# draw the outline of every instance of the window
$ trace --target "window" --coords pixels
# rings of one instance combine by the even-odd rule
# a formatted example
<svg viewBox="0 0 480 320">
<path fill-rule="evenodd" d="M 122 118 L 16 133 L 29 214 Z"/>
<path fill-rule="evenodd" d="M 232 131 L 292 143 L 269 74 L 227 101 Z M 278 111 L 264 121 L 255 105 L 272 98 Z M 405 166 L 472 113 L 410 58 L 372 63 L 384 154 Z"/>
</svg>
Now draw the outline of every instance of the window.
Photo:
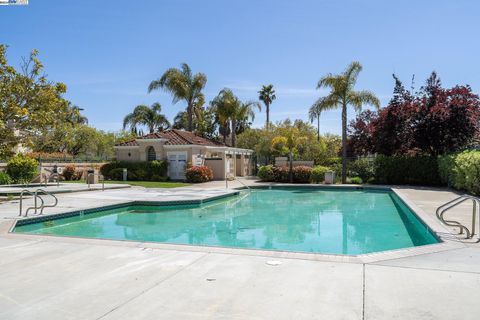
<svg viewBox="0 0 480 320">
<path fill-rule="evenodd" d="M 156 160 L 156 154 L 155 149 L 151 146 L 147 148 L 147 161 L 151 161 Z"/>
</svg>

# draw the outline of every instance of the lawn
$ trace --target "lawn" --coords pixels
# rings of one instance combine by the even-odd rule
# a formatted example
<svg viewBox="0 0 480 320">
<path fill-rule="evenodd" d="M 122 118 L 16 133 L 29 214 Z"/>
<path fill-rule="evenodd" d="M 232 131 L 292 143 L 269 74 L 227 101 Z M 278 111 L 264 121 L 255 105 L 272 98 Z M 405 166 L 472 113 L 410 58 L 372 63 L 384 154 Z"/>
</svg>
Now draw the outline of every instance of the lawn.
<svg viewBox="0 0 480 320">
<path fill-rule="evenodd" d="M 165 182 L 145 181 L 105 181 L 105 184 L 128 184 L 132 186 L 139 186 L 147 188 L 174 188 L 179 187 L 190 186 L 191 184 L 179 182 Z M 83 180 L 78 180 L 76 181 L 62 181 L 62 183 L 87 183 Z"/>
</svg>

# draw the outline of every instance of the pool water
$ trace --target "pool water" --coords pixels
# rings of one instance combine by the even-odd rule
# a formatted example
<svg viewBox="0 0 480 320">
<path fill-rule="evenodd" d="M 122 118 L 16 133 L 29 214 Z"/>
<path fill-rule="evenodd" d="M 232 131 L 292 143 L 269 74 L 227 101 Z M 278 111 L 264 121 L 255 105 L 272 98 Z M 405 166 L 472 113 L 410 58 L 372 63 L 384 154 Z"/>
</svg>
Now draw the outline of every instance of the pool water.
<svg viewBox="0 0 480 320">
<path fill-rule="evenodd" d="M 361 190 L 338 190 L 303 188 L 254 189 L 250 192 L 243 192 L 239 195 L 209 202 L 201 205 L 153 206 L 129 206 L 78 216 L 18 226 L 13 231 L 23 233 L 153 242 L 257 249 L 354 255 L 438 243 L 437 239 L 406 205 L 391 191 Z"/>
</svg>

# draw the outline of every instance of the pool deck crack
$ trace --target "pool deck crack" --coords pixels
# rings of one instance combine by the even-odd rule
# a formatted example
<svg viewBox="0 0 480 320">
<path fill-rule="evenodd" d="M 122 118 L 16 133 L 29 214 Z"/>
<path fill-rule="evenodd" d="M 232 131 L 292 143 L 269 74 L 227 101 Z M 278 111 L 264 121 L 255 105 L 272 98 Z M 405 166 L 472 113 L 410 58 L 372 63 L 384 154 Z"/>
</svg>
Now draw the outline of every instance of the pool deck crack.
<svg viewBox="0 0 480 320">
<path fill-rule="evenodd" d="M 164 282 L 170 279 L 178 274 L 207 256 L 209 256 L 209 253 L 205 253 L 205 254 L 186 265 L 182 268 L 152 285 L 152 286 L 148 287 L 137 294 L 111 309 L 97 318 L 95 319 L 97 320 L 105 318 L 105 317 L 136 299 L 146 293 L 150 291 Z"/>
</svg>

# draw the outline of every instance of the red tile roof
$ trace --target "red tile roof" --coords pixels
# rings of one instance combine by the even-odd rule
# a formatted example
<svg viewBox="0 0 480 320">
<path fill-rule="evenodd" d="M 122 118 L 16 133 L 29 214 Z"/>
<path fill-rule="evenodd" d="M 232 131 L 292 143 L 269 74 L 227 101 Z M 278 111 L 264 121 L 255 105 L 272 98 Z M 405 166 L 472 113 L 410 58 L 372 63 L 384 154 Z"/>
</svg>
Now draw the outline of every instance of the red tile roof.
<svg viewBox="0 0 480 320">
<path fill-rule="evenodd" d="M 213 146 L 224 146 L 224 144 L 205 138 L 199 136 L 194 134 L 195 133 L 175 129 L 165 131 L 161 131 L 145 135 L 134 140 L 127 141 L 122 143 L 116 144 L 116 146 L 139 146 L 136 140 L 147 139 L 167 139 L 166 145 L 190 145 Z"/>
</svg>

